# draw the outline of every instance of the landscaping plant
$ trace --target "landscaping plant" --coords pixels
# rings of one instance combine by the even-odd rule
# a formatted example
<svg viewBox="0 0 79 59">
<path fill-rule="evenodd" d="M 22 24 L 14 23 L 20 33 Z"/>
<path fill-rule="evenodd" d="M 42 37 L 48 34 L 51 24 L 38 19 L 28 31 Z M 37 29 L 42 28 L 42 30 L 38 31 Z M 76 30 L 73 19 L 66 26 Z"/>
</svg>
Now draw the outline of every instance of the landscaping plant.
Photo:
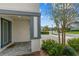
<svg viewBox="0 0 79 59">
<path fill-rule="evenodd" d="M 76 52 L 72 47 L 60 44 L 53 40 L 43 40 L 42 46 L 42 50 L 43 50 L 50 56 L 64 56 L 62 55 L 67 56 L 73 56 L 74 55 L 75 57 L 76 53 Z"/>
<path fill-rule="evenodd" d="M 54 46 L 47 50 L 48 55 L 53 56 L 58 56 L 62 55 L 62 51 L 63 45 L 59 44 L 54 44 Z"/>
<path fill-rule="evenodd" d="M 49 40 L 43 40 L 42 47 L 43 50 L 47 50 L 54 46 L 54 44 L 55 44 L 57 43 L 53 40 L 47 39 Z"/>
<path fill-rule="evenodd" d="M 77 51 L 79 52 L 79 38 L 73 38 L 68 40 L 68 44 Z"/>
<path fill-rule="evenodd" d="M 72 47 L 68 46 L 64 46 L 62 53 L 62 55 L 67 56 L 76 56 L 78 54 L 76 52 Z"/>
</svg>

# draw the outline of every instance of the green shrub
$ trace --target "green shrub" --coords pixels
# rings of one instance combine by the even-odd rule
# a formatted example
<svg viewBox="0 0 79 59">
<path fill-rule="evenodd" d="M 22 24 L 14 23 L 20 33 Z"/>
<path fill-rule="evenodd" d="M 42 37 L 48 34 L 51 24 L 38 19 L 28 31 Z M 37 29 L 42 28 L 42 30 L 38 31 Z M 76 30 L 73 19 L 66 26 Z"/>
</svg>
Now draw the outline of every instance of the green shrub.
<svg viewBox="0 0 79 59">
<path fill-rule="evenodd" d="M 48 54 L 48 55 L 52 56 L 51 55 L 57 56 L 55 55 L 61 55 L 62 51 L 63 45 L 59 44 L 53 40 L 43 40 L 42 49 L 46 51 Z"/>
<path fill-rule="evenodd" d="M 75 56 L 76 55 L 76 51 L 72 48 L 69 46 L 65 46 L 56 42 L 53 40 L 43 40 L 42 47 L 43 50 L 50 56 L 60 56 L 65 55 L 70 56 L 68 55 L 73 56 L 74 55 Z"/>
<path fill-rule="evenodd" d="M 62 55 L 62 51 L 63 45 L 59 44 L 56 44 L 52 47 L 50 47 L 52 48 L 47 50 L 48 55 L 53 56 L 58 56 Z"/>
<path fill-rule="evenodd" d="M 69 40 L 68 39 L 68 44 L 77 51 L 79 52 L 79 38 L 73 38 Z"/>
<path fill-rule="evenodd" d="M 43 50 L 47 50 L 54 46 L 54 44 L 55 44 L 57 43 L 53 40 L 47 39 L 49 40 L 43 40 L 42 47 Z"/>
<path fill-rule="evenodd" d="M 62 55 L 69 56 L 76 56 L 77 54 L 75 50 L 71 47 L 69 46 L 65 46 L 62 51 Z"/>
<path fill-rule="evenodd" d="M 41 32 L 41 34 L 49 34 L 49 32 Z"/>
</svg>

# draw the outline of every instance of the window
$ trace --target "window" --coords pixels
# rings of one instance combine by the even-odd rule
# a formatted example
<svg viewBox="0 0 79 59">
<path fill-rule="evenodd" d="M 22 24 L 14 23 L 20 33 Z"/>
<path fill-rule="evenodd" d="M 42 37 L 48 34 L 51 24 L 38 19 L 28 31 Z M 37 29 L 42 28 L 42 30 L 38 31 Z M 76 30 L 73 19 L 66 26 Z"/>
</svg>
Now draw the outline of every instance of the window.
<svg viewBox="0 0 79 59">
<path fill-rule="evenodd" d="M 1 18 L 1 48 L 2 48 L 11 42 L 11 21 L 9 21 L 3 18 Z"/>
</svg>

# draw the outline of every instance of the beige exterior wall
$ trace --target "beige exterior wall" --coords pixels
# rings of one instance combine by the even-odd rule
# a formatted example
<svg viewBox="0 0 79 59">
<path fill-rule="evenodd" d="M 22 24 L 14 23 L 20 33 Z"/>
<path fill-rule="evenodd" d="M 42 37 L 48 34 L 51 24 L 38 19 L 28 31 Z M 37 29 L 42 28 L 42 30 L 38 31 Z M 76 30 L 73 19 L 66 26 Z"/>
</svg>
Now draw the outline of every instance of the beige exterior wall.
<svg viewBox="0 0 79 59">
<path fill-rule="evenodd" d="M 30 28 L 29 21 L 29 17 L 19 18 L 15 17 L 17 16 L 13 17 L 9 15 L 10 16 L 6 15 L 7 16 L 3 15 L 0 15 L 0 17 L 2 17 L 12 22 L 12 42 L 3 48 L 0 48 L 0 52 L 1 52 L 7 48 L 7 47 L 11 45 L 15 42 L 23 42 L 30 41 L 30 33 L 29 26 Z M 0 26 L 0 41 L 1 39 L 1 25 Z M 0 18 L 0 20 L 1 20 L 1 19 Z M 0 23 L 1 24 L 1 21 Z M 1 43 L 1 40 L 0 42 Z M 2 44 L 0 44 L 0 45 L 1 45 Z"/>
<path fill-rule="evenodd" d="M 12 42 L 23 42 L 30 41 L 30 26 L 29 23 L 30 25 L 29 20 L 27 17 L 22 18 L 24 17 L 19 17 L 19 18 L 15 16 L 14 17 L 10 16 L 0 16 L 2 17 L 11 21 L 12 21 Z"/>
<path fill-rule="evenodd" d="M 40 39 L 32 39 L 31 42 L 31 48 L 32 52 L 39 51 L 40 51 Z"/>
<path fill-rule="evenodd" d="M 40 11 L 39 8 L 39 3 L 0 3 L 0 9 L 11 10 L 21 11 L 30 12 L 39 12 Z"/>
<path fill-rule="evenodd" d="M 26 42 L 26 41 L 31 41 L 31 49 L 32 49 L 32 52 L 35 52 L 35 51 L 40 51 L 40 40 L 39 39 L 33 39 L 33 40 L 30 40 L 30 25 L 29 24 L 30 24 L 30 21 L 29 18 L 20 18 L 21 17 L 17 18 L 16 16 L 14 17 L 11 16 L 11 17 L 8 17 L 8 16 L 2 16 L 1 14 L 0 16 L 1 16 L 9 20 L 12 21 L 12 43 L 14 43 L 14 42 Z M 4 9 L 4 10 L 24 11 L 24 12 L 37 12 L 38 13 L 40 12 L 39 5 L 38 3 L 30 3 L 28 4 L 28 3 L 0 3 L 0 9 Z M 34 30 L 35 32 L 34 32 L 34 36 L 37 37 L 37 34 L 38 34 L 38 28 L 37 28 L 37 23 L 36 22 L 37 22 L 37 20 L 34 21 L 34 25 L 35 25 Z M 10 15 L 9 15 L 10 16 Z"/>
<path fill-rule="evenodd" d="M 13 35 L 14 33 L 13 38 L 14 42 L 23 42 L 30 41 L 30 29 L 29 20 L 25 18 L 26 19 L 21 18 L 17 18 L 12 21 L 14 21 L 13 26 Z"/>
</svg>

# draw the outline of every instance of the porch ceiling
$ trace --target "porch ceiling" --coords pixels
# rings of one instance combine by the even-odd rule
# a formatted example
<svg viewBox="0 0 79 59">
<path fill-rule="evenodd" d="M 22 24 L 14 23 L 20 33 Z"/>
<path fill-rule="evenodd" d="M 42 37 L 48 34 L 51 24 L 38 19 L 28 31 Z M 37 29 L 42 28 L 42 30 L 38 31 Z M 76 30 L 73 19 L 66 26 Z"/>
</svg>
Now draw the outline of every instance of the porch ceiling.
<svg viewBox="0 0 79 59">
<path fill-rule="evenodd" d="M 0 14 L 0 18 L 1 17 L 12 19 L 18 18 L 27 19 L 29 20 L 31 18 L 28 16 L 23 16 L 11 15 Z"/>
</svg>

